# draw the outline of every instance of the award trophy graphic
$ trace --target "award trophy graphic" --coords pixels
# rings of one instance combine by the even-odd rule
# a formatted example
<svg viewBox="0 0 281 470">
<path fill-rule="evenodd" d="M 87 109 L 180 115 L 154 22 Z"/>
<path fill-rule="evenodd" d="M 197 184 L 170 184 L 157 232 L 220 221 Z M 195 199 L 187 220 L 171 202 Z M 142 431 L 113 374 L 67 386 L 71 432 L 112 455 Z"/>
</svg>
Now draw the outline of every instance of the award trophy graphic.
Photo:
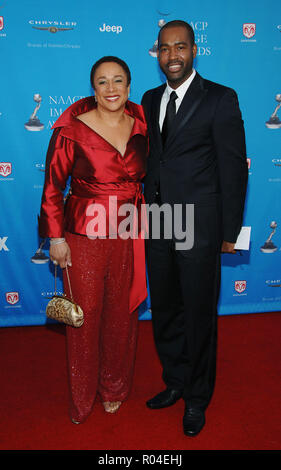
<svg viewBox="0 0 281 470">
<path fill-rule="evenodd" d="M 37 103 L 35 108 L 27 123 L 24 124 L 25 128 L 29 131 L 40 131 L 44 128 L 44 124 L 42 124 L 37 116 L 37 113 L 39 109 L 41 104 L 42 98 L 40 95 L 41 94 L 34 94 L 33 100 Z"/>
<path fill-rule="evenodd" d="M 278 250 L 277 249 L 277 248 L 271 240 L 275 232 L 276 232 L 277 224 L 275 221 L 272 221 L 270 225 L 270 227 L 272 230 L 271 234 L 269 236 L 263 246 L 260 248 L 263 253 L 272 253 Z"/>
<path fill-rule="evenodd" d="M 153 57 L 157 57 L 158 43 L 158 38 L 154 43 L 153 47 L 150 49 L 149 50 L 149 54 Z M 164 19 L 160 19 L 158 22 L 158 25 L 160 29 L 166 24 L 166 21 Z"/>
<path fill-rule="evenodd" d="M 40 245 L 33 257 L 31 258 L 31 262 L 35 263 L 36 264 L 44 264 L 48 262 L 49 261 L 49 257 L 47 257 L 43 251 L 43 247 L 45 244 L 47 239 L 45 237 L 40 244 Z M 37 216 L 37 219 L 39 225 L 39 216 Z"/>
<path fill-rule="evenodd" d="M 281 94 L 277 94 L 275 98 L 278 104 L 277 105 L 273 113 L 270 117 L 268 121 L 266 122 L 266 126 L 271 129 L 277 129 L 281 128 L 281 122 L 277 114 L 278 109 L 281 107 Z"/>
<path fill-rule="evenodd" d="M 43 246 L 45 245 L 46 239 L 44 239 L 41 243 L 39 247 L 34 255 L 31 259 L 32 262 L 36 264 L 44 264 L 48 262 L 49 261 L 49 257 L 47 257 L 43 251 Z"/>
</svg>

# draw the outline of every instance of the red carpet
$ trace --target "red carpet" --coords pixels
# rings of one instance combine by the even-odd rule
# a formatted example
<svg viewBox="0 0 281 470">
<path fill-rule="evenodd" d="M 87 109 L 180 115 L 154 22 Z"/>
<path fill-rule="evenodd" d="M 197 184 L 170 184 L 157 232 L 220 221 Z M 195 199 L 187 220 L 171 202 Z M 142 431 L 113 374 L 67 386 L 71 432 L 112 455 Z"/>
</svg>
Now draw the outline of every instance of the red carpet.
<svg viewBox="0 0 281 470">
<path fill-rule="evenodd" d="M 280 339 L 281 313 L 268 314 L 223 316 L 219 318 L 218 357 L 217 382 L 214 396 L 206 414 L 206 426 L 196 438 L 186 438 L 182 431 L 182 418 L 184 404 L 182 400 L 172 407 L 164 410 L 150 410 L 146 408 L 145 401 L 164 388 L 159 363 L 155 352 L 150 321 L 141 321 L 134 384 L 130 398 L 115 416 L 104 413 L 101 403 L 97 402 L 93 413 L 84 425 L 75 425 L 70 422 L 67 412 L 67 383 L 66 379 L 64 326 L 0 328 L 0 363 L 1 377 L 0 400 L 0 450 L 85 450 L 89 449 L 104 450 L 136 450 L 281 450 L 280 409 L 280 362 L 281 344 Z"/>
</svg>

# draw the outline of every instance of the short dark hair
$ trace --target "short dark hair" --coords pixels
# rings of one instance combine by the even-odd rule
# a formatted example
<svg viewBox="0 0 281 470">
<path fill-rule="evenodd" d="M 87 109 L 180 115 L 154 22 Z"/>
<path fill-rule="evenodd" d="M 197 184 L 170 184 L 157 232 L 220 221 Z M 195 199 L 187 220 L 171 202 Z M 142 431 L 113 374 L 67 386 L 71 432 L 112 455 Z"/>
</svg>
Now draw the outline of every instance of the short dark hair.
<svg viewBox="0 0 281 470">
<path fill-rule="evenodd" d="M 182 20 L 173 20 L 163 25 L 159 32 L 158 37 L 158 50 L 160 46 L 160 40 L 161 34 L 163 30 L 172 27 L 183 27 L 187 30 L 191 43 L 192 47 L 195 43 L 195 40 L 194 31 L 190 24 Z"/>
<path fill-rule="evenodd" d="M 121 59 L 117 57 L 113 56 L 105 56 L 96 61 L 95 63 L 92 67 L 90 75 L 90 78 L 91 84 L 94 90 L 94 77 L 97 69 L 101 64 L 105 63 L 112 62 L 116 63 L 121 66 L 126 74 L 127 78 L 127 84 L 129 85 L 131 82 L 131 74 L 128 65 Z"/>
</svg>

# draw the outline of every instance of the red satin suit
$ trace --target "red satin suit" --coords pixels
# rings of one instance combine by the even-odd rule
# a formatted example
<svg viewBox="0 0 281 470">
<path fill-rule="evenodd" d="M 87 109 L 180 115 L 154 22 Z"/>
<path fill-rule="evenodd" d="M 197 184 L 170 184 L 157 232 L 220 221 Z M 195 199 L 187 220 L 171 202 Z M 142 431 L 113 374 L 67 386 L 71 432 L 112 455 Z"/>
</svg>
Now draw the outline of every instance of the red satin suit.
<svg viewBox="0 0 281 470">
<path fill-rule="evenodd" d="M 69 270 L 73 299 L 83 308 L 85 320 L 81 328 L 67 327 L 67 351 L 70 393 L 70 416 L 78 422 L 84 421 L 91 412 L 97 392 L 103 401 L 124 401 L 128 395 L 132 379 L 136 345 L 137 329 L 137 308 L 147 295 L 145 268 L 144 241 L 140 234 L 140 218 L 134 214 L 134 222 L 137 228 L 138 237 L 125 239 L 119 236 L 112 239 L 109 235 L 109 225 L 110 210 L 109 196 L 115 196 L 117 211 L 122 203 L 131 203 L 138 211 L 143 200 L 141 181 L 145 174 L 147 150 L 147 129 L 141 106 L 128 101 L 125 112 L 134 118 L 134 125 L 123 156 L 113 146 L 76 117 L 96 107 L 93 96 L 77 101 L 65 111 L 56 122 L 47 155 L 45 182 L 42 199 L 39 229 L 40 237 L 65 237 L 71 249 L 72 265 Z M 101 204 L 106 210 L 105 236 L 100 238 L 89 237 L 89 228 L 94 213 L 88 210 L 94 204 Z M 63 195 L 69 175 L 71 178 L 71 194 L 65 205 Z M 69 296 L 68 285 L 64 277 L 64 290 Z"/>
</svg>

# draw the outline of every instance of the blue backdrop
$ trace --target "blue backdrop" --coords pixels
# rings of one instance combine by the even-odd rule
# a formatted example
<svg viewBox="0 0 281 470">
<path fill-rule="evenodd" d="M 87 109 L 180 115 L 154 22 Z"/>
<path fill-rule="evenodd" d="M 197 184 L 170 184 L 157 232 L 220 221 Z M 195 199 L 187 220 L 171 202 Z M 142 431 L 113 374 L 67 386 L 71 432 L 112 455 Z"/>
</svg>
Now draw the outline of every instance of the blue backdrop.
<svg viewBox="0 0 281 470">
<path fill-rule="evenodd" d="M 281 310 L 281 225 L 280 200 L 281 178 L 281 124 L 278 117 L 278 107 L 281 102 L 281 4 L 273 0 L 228 0 L 203 0 L 196 2 L 181 0 L 174 2 L 152 0 L 139 2 L 128 0 L 100 2 L 85 0 L 74 2 L 63 0 L 2 0 L 0 7 L 0 48 L 1 52 L 0 125 L 1 130 L 0 153 L 0 326 L 36 325 L 45 323 L 46 295 L 52 294 L 54 289 L 53 267 L 48 260 L 48 244 L 38 238 L 37 223 L 44 178 L 45 155 L 51 134 L 50 128 L 59 115 L 73 102 L 92 93 L 89 82 L 89 74 L 92 64 L 103 55 L 116 55 L 127 61 L 132 73 L 131 100 L 139 103 L 144 92 L 164 81 L 155 57 L 155 43 L 160 25 L 173 19 L 184 19 L 194 27 L 198 51 L 195 67 L 203 77 L 230 86 L 237 91 L 245 124 L 249 170 L 249 182 L 244 225 L 251 227 L 251 250 L 233 255 L 222 255 L 222 285 L 219 308 L 219 315 Z M 149 298 L 141 307 L 140 319 L 150 319 Z"/>
</svg>

